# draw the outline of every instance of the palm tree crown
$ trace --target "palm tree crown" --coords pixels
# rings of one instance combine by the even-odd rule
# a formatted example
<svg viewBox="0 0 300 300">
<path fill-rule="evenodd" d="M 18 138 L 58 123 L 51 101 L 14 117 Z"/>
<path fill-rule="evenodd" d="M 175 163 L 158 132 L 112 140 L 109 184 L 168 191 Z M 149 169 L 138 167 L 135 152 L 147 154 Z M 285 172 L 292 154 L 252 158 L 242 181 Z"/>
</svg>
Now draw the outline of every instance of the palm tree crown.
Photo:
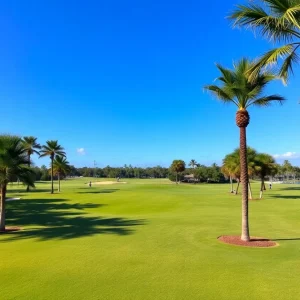
<svg viewBox="0 0 300 300">
<path fill-rule="evenodd" d="M 299 62 L 299 57 L 297 53 L 300 46 L 300 0 L 261 0 L 259 6 L 254 0 L 251 4 L 245 5 L 238 5 L 236 10 L 228 17 L 234 21 L 234 26 L 242 27 L 243 26 L 258 30 L 263 36 L 275 42 L 283 44 L 276 48 L 269 51 L 262 56 L 249 72 L 254 74 L 260 70 L 264 66 L 271 65 L 278 62 L 282 57 L 283 63 L 279 69 L 278 74 L 286 84 L 289 74 L 293 72 L 293 65 Z"/>
<path fill-rule="evenodd" d="M 23 142 L 23 147 L 24 147 L 29 157 L 33 154 L 40 154 L 38 150 L 35 149 L 41 149 L 41 145 L 37 143 L 37 138 L 36 138 L 32 136 L 27 136 L 29 137 L 23 137 L 22 144 Z"/>
<path fill-rule="evenodd" d="M 197 163 L 195 159 L 191 159 L 190 163 L 189 161 L 189 166 L 193 168 L 195 168 L 197 165 Z"/>
<path fill-rule="evenodd" d="M 245 58 L 234 64 L 234 70 L 225 68 L 218 64 L 217 67 L 221 73 L 221 76 L 216 79 L 222 84 L 221 86 L 215 85 L 208 85 L 203 88 L 208 90 L 218 99 L 226 103 L 234 103 L 240 110 L 247 109 L 250 105 L 261 106 L 268 106 L 273 101 L 283 102 L 284 98 L 277 94 L 266 96 L 262 94 L 264 89 L 272 80 L 276 79 L 276 77 L 273 73 L 266 71 L 261 71 L 256 74 L 254 78 L 250 80 L 250 74 L 247 72 L 253 67 L 255 63 Z"/>
<path fill-rule="evenodd" d="M 46 141 L 46 145 L 41 146 L 40 157 L 51 156 L 49 157 L 53 160 L 56 154 L 57 155 L 65 157 L 66 155 L 66 154 L 63 147 L 59 145 L 57 140 L 48 140 L 50 141 Z"/>
</svg>

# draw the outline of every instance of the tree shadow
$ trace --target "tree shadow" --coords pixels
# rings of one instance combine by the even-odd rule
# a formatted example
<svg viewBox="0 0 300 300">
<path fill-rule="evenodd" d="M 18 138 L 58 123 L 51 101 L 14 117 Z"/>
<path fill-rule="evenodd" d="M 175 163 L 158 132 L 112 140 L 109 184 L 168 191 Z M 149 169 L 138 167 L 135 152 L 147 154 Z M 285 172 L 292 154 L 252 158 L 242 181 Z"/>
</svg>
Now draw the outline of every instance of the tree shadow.
<svg viewBox="0 0 300 300">
<path fill-rule="evenodd" d="M 112 193 L 117 191 L 120 189 L 108 189 L 96 190 L 88 189 L 88 187 L 85 191 L 81 191 L 76 193 L 85 194 L 92 194 L 107 193 Z"/>
<path fill-rule="evenodd" d="M 300 186 L 296 186 L 298 187 L 287 187 L 280 190 L 287 191 L 300 191 Z"/>
<path fill-rule="evenodd" d="M 6 219 L 8 226 L 17 226 L 22 228 L 23 230 L 7 233 L 2 241 L 9 241 L 30 238 L 35 238 L 42 241 L 52 239 L 56 239 L 60 240 L 77 238 L 85 236 L 92 236 L 98 234 L 107 234 L 128 235 L 134 232 L 132 227 L 145 224 L 145 220 L 134 220 L 122 218 L 106 218 L 98 216 L 88 216 L 84 209 L 98 208 L 103 206 L 102 204 L 88 203 L 68 203 L 70 200 L 60 199 L 39 199 L 35 200 L 20 200 L 7 203 Z"/>
<path fill-rule="evenodd" d="M 280 195 L 276 194 L 278 195 L 271 195 L 272 198 L 283 199 L 291 200 L 295 200 L 300 199 L 300 196 L 298 195 Z"/>
</svg>

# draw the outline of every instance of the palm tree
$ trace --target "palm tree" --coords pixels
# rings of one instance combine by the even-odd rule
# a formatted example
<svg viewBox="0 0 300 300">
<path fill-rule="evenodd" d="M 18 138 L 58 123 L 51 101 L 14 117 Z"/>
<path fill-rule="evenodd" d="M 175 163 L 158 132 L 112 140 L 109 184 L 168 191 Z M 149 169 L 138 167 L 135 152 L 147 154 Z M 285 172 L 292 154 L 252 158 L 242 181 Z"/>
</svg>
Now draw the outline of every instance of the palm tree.
<svg viewBox="0 0 300 300">
<path fill-rule="evenodd" d="M 28 186 L 34 187 L 34 174 L 33 170 L 28 167 L 28 161 L 29 163 L 27 152 L 23 145 L 22 141 L 19 137 L 15 136 L 5 135 L 1 135 L 0 138 L 0 188 L 1 192 L 0 215 L 0 231 L 5 231 L 5 200 L 8 182 L 12 182 L 13 178 L 15 178 Z"/>
<path fill-rule="evenodd" d="M 189 166 L 193 168 L 194 169 L 197 165 L 197 163 L 195 159 L 191 159 L 190 163 L 189 161 Z"/>
<path fill-rule="evenodd" d="M 284 160 L 283 164 L 282 165 L 282 170 L 286 177 L 286 180 L 288 183 L 290 176 L 290 174 L 294 173 L 293 172 L 293 167 L 289 161 L 288 160 Z"/>
<path fill-rule="evenodd" d="M 233 184 L 233 179 L 236 179 L 238 183 L 237 190 L 236 188 L 235 194 L 237 194 L 238 190 L 240 176 L 240 172 L 239 155 L 237 155 L 236 150 L 235 152 L 227 155 L 225 157 L 223 160 L 223 164 L 221 170 L 222 171 L 224 175 L 228 176 L 230 180 L 230 187 L 231 185 L 230 193 L 234 193 Z"/>
<path fill-rule="evenodd" d="M 263 153 L 258 153 L 255 159 L 256 165 L 256 174 L 260 177 L 261 181 L 260 194 L 259 198 L 261 199 L 263 194 L 263 190 L 265 189 L 265 185 L 264 180 L 266 176 L 271 175 L 275 175 L 277 168 L 274 158 L 271 155 Z"/>
<path fill-rule="evenodd" d="M 48 140 L 50 141 L 46 141 L 46 145 L 43 145 L 40 152 L 40 157 L 50 156 L 51 162 L 51 194 L 55 193 L 54 192 L 53 181 L 53 163 L 55 155 L 59 155 L 60 156 L 65 157 L 66 155 L 64 151 L 64 148 L 59 145 L 57 140 Z"/>
<path fill-rule="evenodd" d="M 36 138 L 32 136 L 25 136 L 27 137 L 23 137 L 22 142 L 25 149 L 27 153 L 28 157 L 28 165 L 30 168 L 31 162 L 31 155 L 36 154 L 40 155 L 39 154 L 39 151 L 36 149 L 41 149 L 40 143 L 39 145 L 37 142 L 37 138 Z M 28 185 L 26 190 L 27 192 L 29 191 L 29 187 Z"/>
<path fill-rule="evenodd" d="M 229 17 L 234 21 L 234 26 L 242 27 L 244 26 L 249 27 L 260 32 L 262 36 L 280 45 L 276 48 L 269 51 L 262 56 L 250 69 L 251 77 L 260 72 L 261 67 L 267 66 L 279 62 L 280 59 L 284 59 L 279 69 L 278 74 L 282 79 L 285 84 L 288 80 L 289 74 L 293 73 L 293 68 L 299 61 L 300 37 L 300 0 L 265 0 L 257 1 L 247 5 L 238 5 L 237 7 Z M 256 4 L 255 2 L 260 2 L 260 4 Z"/>
<path fill-rule="evenodd" d="M 53 170 L 54 174 L 57 174 L 58 178 L 58 190 L 60 193 L 60 181 L 61 175 L 66 175 L 69 170 L 70 170 L 70 166 L 68 161 L 67 161 L 65 157 L 57 155 L 56 155 L 54 160 L 53 163 Z"/>
<path fill-rule="evenodd" d="M 175 172 L 176 174 L 176 184 L 178 184 L 178 173 L 180 173 L 184 171 L 185 169 L 185 162 L 182 160 L 174 160 L 172 163 L 171 168 L 170 166 L 171 171 Z"/>
<path fill-rule="evenodd" d="M 233 193 L 233 187 L 232 178 L 236 179 L 238 183 L 237 186 L 235 193 L 237 196 L 240 180 L 241 175 L 240 162 L 240 149 L 238 148 L 231 153 L 225 156 L 222 167 L 223 173 L 231 178 L 231 193 Z M 256 150 L 250 147 L 247 147 L 247 158 L 248 172 L 248 176 L 251 176 L 255 174 L 255 158 L 257 154 Z M 248 182 L 249 194 L 249 198 L 252 199 L 252 195 L 251 186 L 250 182 Z"/>
<path fill-rule="evenodd" d="M 240 129 L 240 157 L 241 181 L 243 186 L 242 195 L 242 229 L 241 240 L 250 241 L 248 215 L 248 174 L 247 153 L 246 130 L 250 120 L 249 114 L 247 110 L 250 105 L 262 107 L 268 106 L 271 102 L 276 101 L 282 102 L 284 98 L 278 95 L 272 95 L 266 96 L 262 95 L 264 88 L 276 77 L 272 73 L 262 70 L 258 73 L 250 80 L 248 71 L 253 67 L 254 62 L 244 58 L 234 65 L 234 70 L 227 69 L 218 64 L 217 66 L 222 75 L 217 79 L 222 85 L 209 85 L 204 88 L 211 92 L 218 99 L 225 103 L 234 103 L 238 108 L 236 115 L 236 124 Z"/>
</svg>

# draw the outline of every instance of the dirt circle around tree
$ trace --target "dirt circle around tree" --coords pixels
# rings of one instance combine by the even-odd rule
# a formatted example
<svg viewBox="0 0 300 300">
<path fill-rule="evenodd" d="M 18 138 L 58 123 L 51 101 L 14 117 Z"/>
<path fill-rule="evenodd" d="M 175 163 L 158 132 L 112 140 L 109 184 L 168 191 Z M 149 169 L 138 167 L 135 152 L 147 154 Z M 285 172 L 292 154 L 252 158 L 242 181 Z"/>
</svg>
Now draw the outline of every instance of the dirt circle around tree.
<svg viewBox="0 0 300 300">
<path fill-rule="evenodd" d="M 218 239 L 221 242 L 227 244 L 246 247 L 262 248 L 266 248 L 275 247 L 279 246 L 279 244 L 269 239 L 260 237 L 252 237 L 251 236 L 250 241 L 242 241 L 240 236 L 219 236 Z"/>
<path fill-rule="evenodd" d="M 6 226 L 5 230 L 0 230 L 0 234 L 7 234 L 12 233 L 18 231 L 22 230 L 21 229 L 20 227 L 8 227 Z"/>
</svg>

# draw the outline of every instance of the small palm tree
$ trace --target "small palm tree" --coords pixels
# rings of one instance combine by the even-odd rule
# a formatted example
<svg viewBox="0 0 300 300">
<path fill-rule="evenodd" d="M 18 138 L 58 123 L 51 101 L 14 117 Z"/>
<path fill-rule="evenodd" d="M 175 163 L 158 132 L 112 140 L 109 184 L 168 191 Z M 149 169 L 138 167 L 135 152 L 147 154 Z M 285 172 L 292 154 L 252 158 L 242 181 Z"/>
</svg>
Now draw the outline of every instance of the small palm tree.
<svg viewBox="0 0 300 300">
<path fill-rule="evenodd" d="M 259 73 L 262 67 L 278 63 L 280 59 L 284 59 L 280 67 L 278 74 L 286 84 L 289 74 L 293 73 L 293 68 L 299 61 L 300 37 L 300 0 L 265 0 L 257 1 L 257 0 L 247 5 L 238 5 L 237 7 L 229 17 L 234 21 L 234 26 L 242 27 L 245 26 L 257 30 L 265 37 L 276 43 L 281 44 L 276 48 L 269 51 L 262 56 L 252 67 L 250 71 L 251 76 L 256 73 Z"/>
<path fill-rule="evenodd" d="M 50 140 L 46 142 L 46 145 L 41 146 L 40 157 L 43 157 L 50 156 L 51 162 L 51 194 L 55 193 L 54 192 L 53 181 L 53 164 L 55 155 L 59 155 L 60 156 L 65 157 L 66 155 L 64 151 L 64 148 L 59 145 L 57 140 Z"/>
<path fill-rule="evenodd" d="M 264 181 L 266 176 L 271 175 L 275 175 L 277 171 L 277 166 L 274 159 L 271 155 L 263 153 L 259 153 L 255 158 L 255 162 L 256 174 L 260 177 L 261 181 L 260 194 L 259 198 L 261 199 L 263 194 L 263 190 L 265 189 L 265 185 Z"/>
<path fill-rule="evenodd" d="M 66 159 L 66 158 L 62 156 L 56 155 L 54 160 L 53 163 L 53 170 L 54 174 L 56 174 L 58 178 L 58 190 L 60 193 L 60 181 L 61 175 L 63 175 L 65 176 L 70 169 L 70 167 L 69 163 Z"/>
<path fill-rule="evenodd" d="M 197 163 L 195 159 L 191 159 L 190 163 L 189 161 L 189 166 L 193 168 L 194 169 L 197 165 Z"/>
<path fill-rule="evenodd" d="M 238 190 L 240 175 L 240 170 L 239 155 L 235 152 L 225 156 L 225 157 L 223 160 L 223 164 L 221 170 L 222 171 L 224 175 L 228 176 L 230 180 L 230 193 L 234 193 L 233 183 L 233 179 L 236 179 L 238 182 L 238 184 L 235 194 L 237 194 Z"/>
<path fill-rule="evenodd" d="M 27 137 L 23 137 L 22 141 L 24 149 L 26 150 L 28 157 L 28 165 L 30 168 L 31 164 L 31 155 L 36 154 L 40 154 L 38 150 L 41 149 L 40 143 L 39 145 L 37 142 L 37 138 L 36 138 L 32 136 L 25 136 Z M 27 192 L 29 191 L 29 187 L 28 185 L 26 190 Z"/>
<path fill-rule="evenodd" d="M 0 138 L 0 189 L 1 193 L 0 214 L 0 231 L 5 231 L 5 200 L 8 182 L 12 182 L 13 178 L 16 178 L 28 186 L 34 187 L 34 174 L 33 170 L 28 167 L 29 162 L 27 152 L 23 145 L 22 141 L 19 137 L 15 136 L 5 135 L 1 135 Z"/>
<path fill-rule="evenodd" d="M 238 192 L 241 174 L 240 163 L 240 149 L 238 148 L 231 153 L 225 156 L 223 163 L 222 169 L 224 174 L 233 178 L 237 180 L 237 187 L 235 193 L 237 196 Z M 256 150 L 250 147 L 247 147 L 247 158 L 248 172 L 248 176 L 250 176 L 254 175 L 255 171 L 255 158 L 257 154 Z M 250 182 L 248 182 L 249 194 L 249 198 L 252 199 L 252 194 Z M 231 179 L 231 193 L 233 193 L 233 184 Z"/>
<path fill-rule="evenodd" d="M 182 160 L 174 160 L 172 163 L 171 168 L 170 166 L 171 171 L 175 172 L 176 174 L 176 184 L 178 184 L 178 173 L 180 173 L 184 171 L 185 169 L 185 162 Z"/>
<path fill-rule="evenodd" d="M 245 241 L 250 241 L 248 214 L 248 174 L 247 153 L 246 128 L 250 121 L 249 114 L 247 110 L 249 106 L 253 106 L 264 107 L 270 105 L 271 102 L 276 101 L 282 102 L 284 98 L 278 95 L 274 95 L 266 96 L 262 95 L 264 89 L 270 82 L 276 78 L 274 74 L 262 70 L 258 73 L 250 80 L 249 75 L 249 70 L 253 67 L 254 62 L 244 58 L 235 64 L 233 70 L 227 69 L 220 65 L 216 65 L 222 75 L 217 79 L 222 85 L 209 85 L 204 87 L 209 91 L 218 99 L 225 103 L 233 103 L 238 107 L 238 111 L 236 113 L 236 124 L 240 130 L 240 157 L 241 181 L 243 186 L 242 195 L 242 230 L 241 239 Z"/>
</svg>

